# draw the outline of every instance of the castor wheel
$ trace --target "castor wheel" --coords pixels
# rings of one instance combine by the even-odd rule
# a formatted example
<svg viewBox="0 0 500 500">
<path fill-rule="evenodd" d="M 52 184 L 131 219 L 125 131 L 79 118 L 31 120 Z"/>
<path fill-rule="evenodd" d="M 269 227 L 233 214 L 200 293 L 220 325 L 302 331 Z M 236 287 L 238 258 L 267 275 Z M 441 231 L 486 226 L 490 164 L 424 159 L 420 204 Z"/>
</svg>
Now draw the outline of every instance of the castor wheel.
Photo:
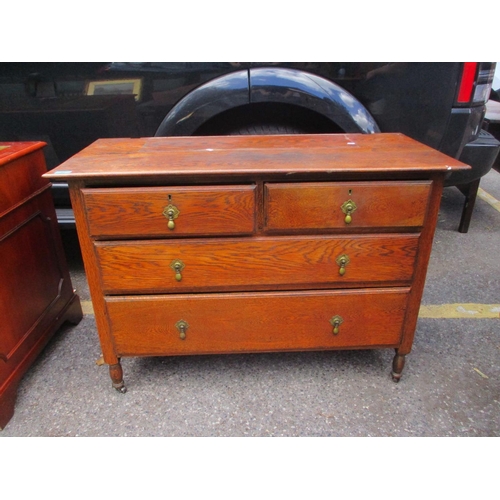
<svg viewBox="0 0 500 500">
<path fill-rule="evenodd" d="M 113 384 L 114 389 L 123 394 L 125 394 L 127 391 L 127 389 L 125 385 L 116 386 Z"/>
<path fill-rule="evenodd" d="M 405 363 L 405 355 L 398 354 L 396 350 L 396 354 L 393 360 L 392 373 L 392 379 L 396 384 L 400 381 Z"/>
</svg>

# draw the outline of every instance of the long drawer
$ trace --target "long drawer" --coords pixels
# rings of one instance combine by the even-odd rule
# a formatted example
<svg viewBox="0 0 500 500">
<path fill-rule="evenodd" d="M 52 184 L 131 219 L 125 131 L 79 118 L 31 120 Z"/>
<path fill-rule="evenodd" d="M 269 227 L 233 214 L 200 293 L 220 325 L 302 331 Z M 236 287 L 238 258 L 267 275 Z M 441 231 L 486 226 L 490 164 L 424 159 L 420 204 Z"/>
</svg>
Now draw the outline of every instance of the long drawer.
<svg viewBox="0 0 500 500">
<path fill-rule="evenodd" d="M 423 226 L 431 187 L 431 181 L 393 181 L 389 182 L 350 182 L 266 183 L 265 188 L 265 196 L 266 230 L 272 232 L 295 230 L 341 229 L 378 228 L 418 228 Z"/>
<path fill-rule="evenodd" d="M 82 190 L 86 208 L 90 234 L 95 237 L 104 238 L 155 236 L 171 237 L 201 235 L 222 235 L 253 234 L 255 227 L 255 185 L 236 185 L 232 186 L 200 186 L 123 188 L 95 188 Z"/>
<path fill-rule="evenodd" d="M 106 297 L 109 321 L 118 355 L 163 355 L 273 351 L 316 350 L 343 348 L 386 347 L 396 346 L 400 340 L 409 289 L 405 288 L 340 291 L 280 292 L 181 295 L 161 296 Z"/>
<path fill-rule="evenodd" d="M 107 294 L 150 293 L 183 293 L 191 291 L 264 290 L 274 287 L 308 288 L 327 287 L 398 285 L 409 284 L 413 276 L 419 238 L 416 234 L 392 234 L 383 236 L 375 235 L 359 235 L 349 238 L 338 236 L 314 236 L 208 239 L 165 241 L 95 242 L 101 273 L 103 290 Z"/>
</svg>

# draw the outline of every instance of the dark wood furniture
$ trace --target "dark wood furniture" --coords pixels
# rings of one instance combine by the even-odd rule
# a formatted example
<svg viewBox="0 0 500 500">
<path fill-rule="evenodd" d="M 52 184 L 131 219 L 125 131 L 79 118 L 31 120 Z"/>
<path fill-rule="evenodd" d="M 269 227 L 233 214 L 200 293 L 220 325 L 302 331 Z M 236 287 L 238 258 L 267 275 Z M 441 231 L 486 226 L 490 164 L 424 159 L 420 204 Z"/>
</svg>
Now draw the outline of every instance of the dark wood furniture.
<svg viewBox="0 0 500 500">
<path fill-rule="evenodd" d="M 399 134 L 335 135 L 199 137 L 99 140 L 45 177 L 68 181 L 103 354 L 115 388 L 125 391 L 120 357 L 311 350 L 394 348 L 393 379 L 400 379 L 406 354 L 411 350 L 445 175 L 468 166 Z"/>
<path fill-rule="evenodd" d="M 0 143 L 0 381 L 0 428 L 4 427 L 13 415 L 19 381 L 57 329 L 66 321 L 76 323 L 83 317 L 79 299 L 73 290 L 61 241 L 50 189 L 50 183 L 41 177 L 46 171 L 42 149 L 45 143 L 39 142 Z"/>
</svg>

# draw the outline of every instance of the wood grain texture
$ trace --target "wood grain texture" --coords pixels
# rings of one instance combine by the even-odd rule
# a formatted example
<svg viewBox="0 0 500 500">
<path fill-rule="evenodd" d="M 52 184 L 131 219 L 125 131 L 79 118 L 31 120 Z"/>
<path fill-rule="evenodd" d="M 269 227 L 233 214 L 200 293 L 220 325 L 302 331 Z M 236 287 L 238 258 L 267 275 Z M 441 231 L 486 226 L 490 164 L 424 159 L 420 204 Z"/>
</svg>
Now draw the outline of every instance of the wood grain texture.
<svg viewBox="0 0 500 500">
<path fill-rule="evenodd" d="M 197 137 L 99 140 L 46 176 L 50 179 L 68 180 L 104 358 L 110 366 L 113 386 L 124 390 L 120 356 L 134 356 L 294 350 L 391 347 L 397 349 L 397 360 L 403 359 L 412 346 L 444 178 L 448 173 L 470 167 L 400 134 Z M 166 219 L 158 215 L 168 197 L 180 212 L 173 229 L 165 230 Z M 348 225 L 341 205 L 350 198 L 357 206 Z M 336 314 L 343 318 L 336 336 L 331 321 Z M 343 254 L 348 260 L 344 267 L 337 261 Z M 180 260 L 180 270 L 171 266 Z"/>
<path fill-rule="evenodd" d="M 403 170 L 407 172 L 443 172 L 470 167 L 431 148 L 400 134 L 343 134 L 268 136 L 178 137 L 127 139 L 100 139 L 45 176 L 51 179 L 89 179 L 134 178 L 143 180 L 149 177 L 159 177 L 163 176 L 182 177 L 203 176 L 209 178 L 225 175 L 235 178 L 239 176 L 284 175 L 321 173 L 326 174 L 345 173 L 347 164 L 350 172 L 361 174 L 388 172 L 397 173 Z"/>
<path fill-rule="evenodd" d="M 265 184 L 266 226 L 267 231 L 279 231 L 341 228 L 345 230 L 355 230 L 359 228 L 370 228 L 374 231 L 381 228 L 422 227 L 425 218 L 431 186 L 430 182 L 380 182 L 297 183 L 285 183 L 281 184 L 269 183 Z M 346 214 L 342 210 L 342 205 L 349 200 L 355 202 L 356 208 L 352 213 L 352 220 L 348 225 L 345 221 Z"/>
<path fill-rule="evenodd" d="M 296 237 L 213 239 L 166 241 L 101 242 L 96 244 L 104 293 L 140 293 L 183 292 L 205 290 L 253 290 L 292 286 L 307 288 L 369 284 L 373 286 L 388 283 L 409 283 L 413 276 L 414 264 L 418 246 L 418 235 L 404 235 L 341 237 Z M 177 281 L 171 263 L 180 258 L 184 265 L 181 281 Z M 335 260 L 346 254 L 350 261 L 343 276 L 339 274 L 340 267 Z"/>
<path fill-rule="evenodd" d="M 102 237 L 161 236 L 170 237 L 219 234 L 224 235 L 252 234 L 255 229 L 255 184 L 245 186 L 202 186 L 130 188 L 90 189 L 83 189 L 84 200 L 91 235 Z M 179 211 L 179 215 L 174 219 L 175 227 L 172 231 L 168 227 L 168 217 L 162 214 L 168 205 L 174 205 Z"/>
<path fill-rule="evenodd" d="M 333 291 L 315 292 L 209 294 L 116 298 L 106 298 L 110 322 L 118 353 L 123 356 L 129 356 L 224 353 L 375 347 L 397 345 L 400 340 L 408 289 L 364 290 L 337 292 Z M 335 336 L 330 319 L 339 314 L 344 320 Z M 187 322 L 186 337 L 183 341 L 175 325 L 180 320 Z"/>
</svg>

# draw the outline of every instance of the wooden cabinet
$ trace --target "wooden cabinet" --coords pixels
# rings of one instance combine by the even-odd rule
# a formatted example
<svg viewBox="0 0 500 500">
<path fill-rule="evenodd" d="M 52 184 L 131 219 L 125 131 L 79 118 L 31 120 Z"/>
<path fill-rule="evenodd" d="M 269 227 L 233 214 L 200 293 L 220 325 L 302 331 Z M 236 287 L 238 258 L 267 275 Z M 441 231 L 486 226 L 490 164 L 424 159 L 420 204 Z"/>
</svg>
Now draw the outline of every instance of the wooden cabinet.
<svg viewBox="0 0 500 500">
<path fill-rule="evenodd" d="M 406 354 L 411 351 L 444 179 L 452 171 L 469 167 L 399 134 L 367 135 L 239 136 L 100 140 L 45 176 L 54 180 L 68 180 L 105 363 L 109 365 L 113 387 L 125 391 L 120 357 L 341 349 L 395 348 L 392 379 L 400 380 Z"/>
<path fill-rule="evenodd" d="M 42 150 L 44 143 L 39 142 L 0 143 L 0 316 L 1 320 L 0 337 L 0 428 L 4 427 L 13 415 L 18 383 L 23 375 L 57 329 L 66 321 L 77 323 L 83 317 L 79 299 L 72 287 L 61 241 L 51 194 L 49 182 L 41 177 L 46 171 Z"/>
</svg>

